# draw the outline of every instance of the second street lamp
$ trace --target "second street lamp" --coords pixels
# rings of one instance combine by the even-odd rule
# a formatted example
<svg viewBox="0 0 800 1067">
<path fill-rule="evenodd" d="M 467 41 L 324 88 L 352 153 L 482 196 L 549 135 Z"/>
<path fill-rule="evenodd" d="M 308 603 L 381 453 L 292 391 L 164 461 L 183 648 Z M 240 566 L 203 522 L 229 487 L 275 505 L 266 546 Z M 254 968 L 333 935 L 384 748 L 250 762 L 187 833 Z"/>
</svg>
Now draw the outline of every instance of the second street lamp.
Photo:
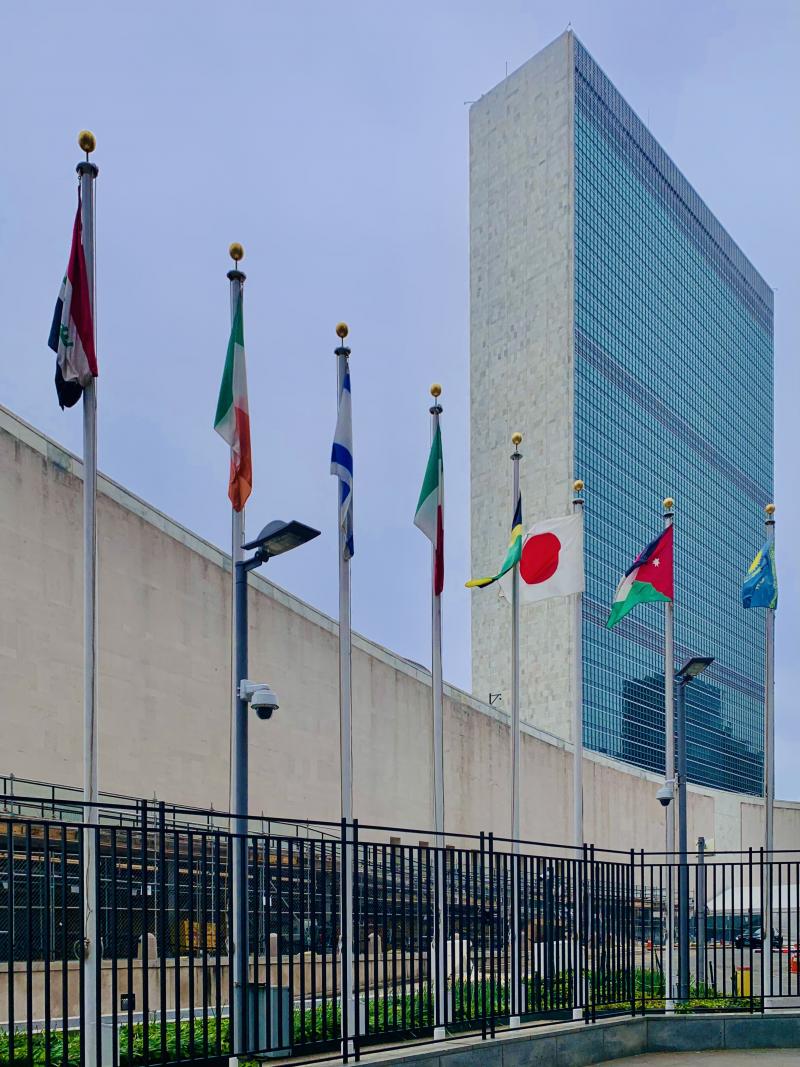
<svg viewBox="0 0 800 1067">
<path fill-rule="evenodd" d="M 689 874 L 687 856 L 687 765 L 685 693 L 687 685 L 696 678 L 713 663 L 713 657 L 691 657 L 676 675 L 677 690 L 677 759 L 679 834 L 679 952 L 678 969 L 679 975 L 678 990 L 679 1000 L 686 1001 L 689 996 Z"/>
<path fill-rule="evenodd" d="M 234 996 L 233 1017 L 235 1036 L 234 1049 L 245 1051 L 251 1048 L 252 1019 L 248 1026 L 245 999 L 249 973 L 247 884 L 248 746 L 248 705 L 252 705 L 260 719 L 268 719 L 278 706 L 278 700 L 270 686 L 248 680 L 248 624 L 247 575 L 273 557 L 293 549 L 318 536 L 320 532 L 295 520 L 288 522 L 276 520 L 264 527 L 258 537 L 242 546 L 244 550 L 255 550 L 253 557 L 236 561 L 234 596 L 236 663 L 236 720 L 234 725 L 233 792 L 233 829 L 235 837 L 232 869 L 233 939 L 232 965 L 234 976 Z"/>
</svg>

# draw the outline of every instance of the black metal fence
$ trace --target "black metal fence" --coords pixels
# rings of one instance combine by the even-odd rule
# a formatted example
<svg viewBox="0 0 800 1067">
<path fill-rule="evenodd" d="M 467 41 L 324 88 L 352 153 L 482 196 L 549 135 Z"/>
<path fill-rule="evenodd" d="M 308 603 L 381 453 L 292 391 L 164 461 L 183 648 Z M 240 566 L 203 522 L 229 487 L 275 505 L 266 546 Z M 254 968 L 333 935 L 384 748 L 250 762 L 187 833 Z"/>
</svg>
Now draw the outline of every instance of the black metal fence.
<svg viewBox="0 0 800 1067">
<path fill-rule="evenodd" d="M 364 1049 L 432 1039 L 434 1029 L 452 1035 L 475 1031 L 488 1038 L 512 1020 L 526 1026 L 546 1021 L 659 1011 L 763 1010 L 764 1003 L 794 1005 L 800 996 L 798 967 L 800 854 L 776 853 L 768 864 L 762 854 L 693 856 L 688 866 L 690 940 L 683 998 L 678 998 L 677 914 L 679 867 L 670 857 L 512 842 L 484 834 L 430 842 L 412 831 L 359 825 L 272 823 L 247 835 L 246 895 L 232 900 L 232 855 L 238 840 L 215 820 L 182 822 L 179 810 L 142 804 L 91 825 L 14 810 L 0 815 L 0 1064 L 145 1064 L 219 1059 L 238 1054 L 359 1057 Z M 247 908 L 248 966 L 240 986 L 229 953 L 235 906 Z M 87 859 L 94 851 L 98 952 L 86 956 Z M 342 925 L 353 927 L 353 968 L 341 965 L 340 938 Z M 343 858 L 355 870 L 343 925 L 341 888 Z M 88 1019 L 84 1005 L 88 988 L 95 989 L 96 1013 Z M 240 1002 L 242 1026 L 233 1037 L 232 1007 Z"/>
</svg>

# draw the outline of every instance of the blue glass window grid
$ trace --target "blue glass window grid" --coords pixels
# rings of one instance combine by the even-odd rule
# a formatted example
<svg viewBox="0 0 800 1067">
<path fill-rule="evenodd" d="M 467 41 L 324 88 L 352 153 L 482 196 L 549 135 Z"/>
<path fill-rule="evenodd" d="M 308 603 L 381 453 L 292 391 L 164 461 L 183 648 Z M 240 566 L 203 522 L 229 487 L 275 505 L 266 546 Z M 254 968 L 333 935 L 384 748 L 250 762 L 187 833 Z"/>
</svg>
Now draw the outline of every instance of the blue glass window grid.
<svg viewBox="0 0 800 1067">
<path fill-rule="evenodd" d="M 761 793 L 763 768 L 763 615 L 739 607 L 741 573 L 761 540 L 760 509 L 772 496 L 772 293 L 581 46 L 576 44 L 575 188 L 575 468 L 591 488 L 586 515 L 587 586 L 584 611 L 585 730 L 588 746 L 659 772 L 664 766 L 663 666 L 663 607 L 640 607 L 612 633 L 603 629 L 616 579 L 661 525 L 661 497 L 676 495 L 676 655 L 712 654 L 717 661 L 704 682 L 694 685 L 688 705 L 689 776 L 700 784 Z"/>
</svg>

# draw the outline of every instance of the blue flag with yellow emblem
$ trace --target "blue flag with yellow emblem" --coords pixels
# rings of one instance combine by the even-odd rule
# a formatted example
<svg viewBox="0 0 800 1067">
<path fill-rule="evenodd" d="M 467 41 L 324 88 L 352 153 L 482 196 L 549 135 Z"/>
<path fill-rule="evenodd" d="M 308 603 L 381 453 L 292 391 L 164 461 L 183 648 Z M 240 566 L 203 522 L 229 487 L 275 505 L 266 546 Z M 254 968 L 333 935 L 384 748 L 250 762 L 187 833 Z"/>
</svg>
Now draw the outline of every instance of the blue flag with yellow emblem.
<svg viewBox="0 0 800 1067">
<path fill-rule="evenodd" d="M 777 575 L 776 569 L 774 543 L 768 541 L 759 551 L 750 565 L 747 576 L 742 586 L 741 594 L 743 607 L 748 608 L 755 607 L 776 608 L 778 596 Z"/>
</svg>

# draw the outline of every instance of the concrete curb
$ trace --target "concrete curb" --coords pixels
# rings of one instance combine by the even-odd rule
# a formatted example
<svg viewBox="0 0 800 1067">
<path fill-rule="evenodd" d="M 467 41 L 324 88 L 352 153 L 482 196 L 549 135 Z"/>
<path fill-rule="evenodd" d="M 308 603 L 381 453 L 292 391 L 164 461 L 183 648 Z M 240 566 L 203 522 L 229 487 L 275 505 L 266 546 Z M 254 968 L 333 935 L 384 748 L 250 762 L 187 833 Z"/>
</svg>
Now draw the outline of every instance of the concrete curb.
<svg viewBox="0 0 800 1067">
<path fill-rule="evenodd" d="M 494 1039 L 483 1040 L 479 1037 L 464 1038 L 413 1050 L 370 1054 L 366 1049 L 362 1057 L 370 1062 L 400 1064 L 406 1067 L 583 1067 L 651 1052 L 687 1052 L 728 1049 L 732 1050 L 800 1048 L 800 1012 L 777 1015 L 743 1015 L 739 1014 L 654 1016 L 604 1020 L 593 1024 L 569 1023 L 536 1027 L 526 1031 L 500 1031 Z"/>
</svg>

